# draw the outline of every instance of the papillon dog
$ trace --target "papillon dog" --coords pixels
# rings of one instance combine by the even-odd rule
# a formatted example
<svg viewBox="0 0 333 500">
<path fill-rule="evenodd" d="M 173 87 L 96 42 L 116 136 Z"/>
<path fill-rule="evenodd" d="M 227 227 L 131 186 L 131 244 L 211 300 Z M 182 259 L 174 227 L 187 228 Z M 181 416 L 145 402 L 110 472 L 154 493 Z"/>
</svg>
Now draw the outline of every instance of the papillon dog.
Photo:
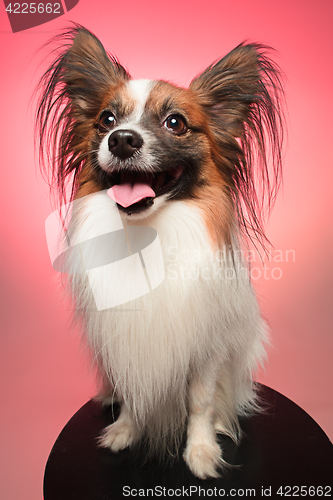
<svg viewBox="0 0 333 500">
<path fill-rule="evenodd" d="M 81 242 L 99 241 L 89 249 L 95 259 L 95 270 L 88 270 L 80 251 L 71 252 L 68 279 L 76 310 L 102 382 L 98 398 L 107 406 L 116 401 L 121 405 L 118 419 L 106 428 L 98 443 L 114 452 L 145 442 L 146 453 L 164 457 L 182 450 L 184 459 L 193 474 L 200 478 L 217 477 L 226 463 L 216 435 L 222 432 L 237 441 L 240 435 L 239 416 L 246 416 L 258 406 L 253 372 L 264 359 L 268 330 L 261 314 L 241 249 L 249 242 L 265 246 L 264 217 L 274 199 L 281 180 L 281 153 L 283 124 L 281 72 L 267 55 L 269 48 L 256 44 L 243 43 L 195 77 L 187 89 L 165 81 L 135 80 L 114 57 L 108 54 L 99 40 L 83 26 L 74 25 L 59 38 L 54 61 L 40 80 L 37 119 L 40 151 L 44 166 L 50 159 L 52 178 L 62 199 L 73 203 L 66 233 L 73 248 L 79 248 Z M 117 248 L 117 234 L 121 240 L 126 231 L 127 259 L 97 260 L 100 249 L 110 254 Z M 142 236 L 147 228 L 153 228 L 157 243 L 142 266 Z M 138 262 L 143 276 L 150 279 L 149 290 L 130 295 L 141 276 L 137 272 Z M 113 240 L 97 238 L 113 231 Z M 160 280 L 154 285 L 154 268 Z M 160 249 L 162 260 L 153 261 Z"/>
</svg>

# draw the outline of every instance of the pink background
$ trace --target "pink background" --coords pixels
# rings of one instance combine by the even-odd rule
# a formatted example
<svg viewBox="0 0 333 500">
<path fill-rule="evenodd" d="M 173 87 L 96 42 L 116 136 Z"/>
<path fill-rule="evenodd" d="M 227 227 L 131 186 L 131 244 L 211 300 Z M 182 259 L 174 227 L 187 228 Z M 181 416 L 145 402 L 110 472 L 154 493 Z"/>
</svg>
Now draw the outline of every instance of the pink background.
<svg viewBox="0 0 333 500">
<path fill-rule="evenodd" d="M 270 2 L 263 0 L 214 1 L 176 0 L 161 3 L 154 0 L 130 0 L 123 2 L 108 0 L 80 0 L 79 4 L 68 14 L 45 25 L 12 35 L 3 4 L 0 4 L 1 196 L 1 305 L 0 368 L 1 378 L 0 497 L 7 500 L 37 500 L 42 498 L 42 481 L 46 460 L 56 437 L 72 414 L 94 394 L 94 381 L 80 346 L 79 334 L 71 331 L 69 306 L 61 301 L 56 285 L 57 274 L 50 266 L 44 232 L 44 221 L 51 211 L 48 196 L 48 188 L 39 173 L 33 147 L 33 105 L 30 100 L 34 86 L 44 66 L 40 69 L 41 54 L 34 56 L 37 49 L 70 19 L 82 24 L 94 32 L 130 71 L 134 77 L 169 79 L 186 86 L 193 76 L 245 39 L 269 44 L 279 51 L 277 58 L 286 75 L 289 136 L 285 159 L 284 185 L 268 225 L 268 237 L 285 258 L 287 250 L 295 250 L 295 261 L 266 263 L 267 267 L 281 269 L 282 279 L 262 279 L 257 282 L 262 299 L 263 311 L 271 326 L 273 343 L 265 372 L 259 375 L 259 379 L 292 399 L 313 416 L 332 439 L 333 435 L 332 300 L 332 111 L 333 51 L 332 36 L 333 4 L 331 0 L 282 0 Z"/>
</svg>

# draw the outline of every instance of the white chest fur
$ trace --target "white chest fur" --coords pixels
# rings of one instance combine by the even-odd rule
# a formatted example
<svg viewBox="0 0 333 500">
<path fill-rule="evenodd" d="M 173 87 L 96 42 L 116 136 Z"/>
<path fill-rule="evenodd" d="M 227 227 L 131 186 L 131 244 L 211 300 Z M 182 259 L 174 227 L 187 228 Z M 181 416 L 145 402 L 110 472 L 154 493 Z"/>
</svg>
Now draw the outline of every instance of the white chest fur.
<svg viewBox="0 0 333 500">
<path fill-rule="evenodd" d="M 200 212 L 186 202 L 169 202 L 144 221 L 130 223 L 121 217 L 113 202 L 104 191 L 77 201 L 70 230 L 72 243 L 82 242 L 113 231 L 129 231 L 131 227 L 151 227 L 157 231 L 157 243 L 147 258 L 155 262 L 157 276 L 156 285 L 132 300 L 125 300 L 143 275 L 139 257 L 127 269 L 121 259 L 109 264 L 99 265 L 97 270 L 78 272 L 78 261 L 82 266 L 82 257 L 75 251 L 72 278 L 72 286 L 78 314 L 83 321 L 87 340 L 100 370 L 111 382 L 115 391 L 134 414 L 138 425 L 144 427 L 152 415 L 167 413 L 170 418 L 159 418 L 165 428 L 169 429 L 171 421 L 183 421 L 186 417 L 188 382 L 194 372 L 202 370 L 212 357 L 218 357 L 221 365 L 229 364 L 233 366 L 231 375 L 236 405 L 240 408 L 247 405 L 250 396 L 244 381 L 263 354 L 262 341 L 265 335 L 256 300 L 238 250 L 234 249 L 233 257 L 225 249 L 213 250 Z M 98 310 L 95 303 L 116 305 Z M 122 282 L 127 289 L 125 294 L 122 290 Z M 162 259 L 155 257 L 161 251 Z M 115 251 L 117 243 L 114 239 Z"/>
</svg>

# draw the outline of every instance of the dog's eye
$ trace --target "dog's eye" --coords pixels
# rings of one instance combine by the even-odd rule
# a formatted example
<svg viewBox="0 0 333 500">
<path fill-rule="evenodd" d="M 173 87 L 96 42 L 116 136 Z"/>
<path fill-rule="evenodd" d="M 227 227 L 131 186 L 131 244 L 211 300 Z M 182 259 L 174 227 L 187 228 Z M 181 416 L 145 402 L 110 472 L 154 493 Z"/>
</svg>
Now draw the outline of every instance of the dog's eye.
<svg viewBox="0 0 333 500">
<path fill-rule="evenodd" d="M 113 113 L 108 111 L 104 111 L 101 115 L 99 119 L 98 126 L 100 132 L 105 132 L 109 130 L 115 126 L 116 124 L 116 119 Z"/>
<path fill-rule="evenodd" d="M 164 125 L 167 129 L 177 135 L 180 135 L 185 133 L 188 129 L 188 128 L 185 120 L 186 119 L 179 115 L 171 115 L 165 120 Z"/>
</svg>

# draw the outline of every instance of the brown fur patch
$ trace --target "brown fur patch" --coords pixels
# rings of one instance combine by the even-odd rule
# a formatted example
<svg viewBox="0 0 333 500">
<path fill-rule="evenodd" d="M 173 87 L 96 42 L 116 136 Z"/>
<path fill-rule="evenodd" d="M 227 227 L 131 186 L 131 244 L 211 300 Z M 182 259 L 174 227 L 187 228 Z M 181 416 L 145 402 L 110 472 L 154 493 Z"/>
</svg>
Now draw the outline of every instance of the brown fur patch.
<svg viewBox="0 0 333 500">
<path fill-rule="evenodd" d="M 199 128 L 206 128 L 205 116 L 195 99 L 195 94 L 189 89 L 181 88 L 164 81 L 158 81 L 153 88 L 147 100 L 146 108 L 150 110 L 162 120 L 172 113 L 173 114 L 179 113 L 185 116 L 188 122 L 189 127 L 198 129 Z"/>
<path fill-rule="evenodd" d="M 226 181 L 224 181 L 221 173 L 212 161 L 208 161 L 202 171 L 202 178 L 204 181 L 204 186 L 196 189 L 194 194 L 197 200 L 189 201 L 190 204 L 194 204 L 201 209 L 205 223 L 211 242 L 213 249 L 221 248 L 225 244 L 230 244 L 230 236 L 234 218 L 232 208 L 232 202 L 228 193 Z"/>
<path fill-rule="evenodd" d="M 136 103 L 131 94 L 128 87 L 125 82 L 121 82 L 120 84 L 115 87 L 111 88 L 105 100 L 105 105 L 104 109 L 107 109 L 115 113 L 116 118 L 118 121 L 130 115 L 134 111 Z"/>
</svg>

